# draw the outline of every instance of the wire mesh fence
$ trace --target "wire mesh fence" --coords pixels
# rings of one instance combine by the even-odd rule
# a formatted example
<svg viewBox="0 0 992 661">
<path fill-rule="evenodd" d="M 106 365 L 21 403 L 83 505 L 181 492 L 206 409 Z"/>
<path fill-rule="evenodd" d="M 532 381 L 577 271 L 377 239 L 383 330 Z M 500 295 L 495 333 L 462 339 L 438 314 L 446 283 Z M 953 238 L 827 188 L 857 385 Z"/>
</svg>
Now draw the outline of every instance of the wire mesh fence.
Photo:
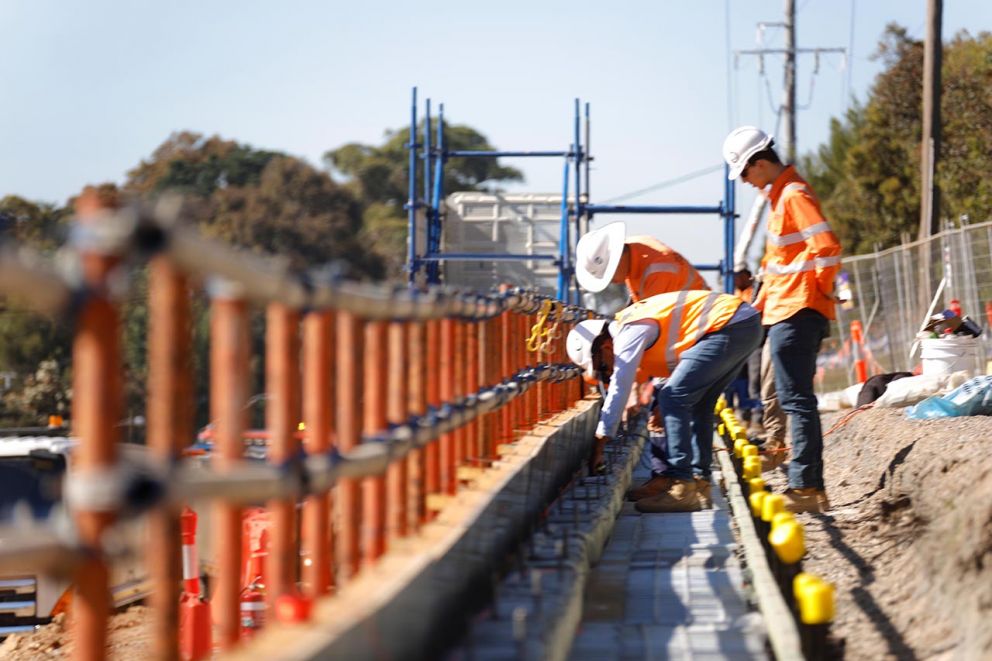
<svg viewBox="0 0 992 661">
<path fill-rule="evenodd" d="M 855 319 L 863 323 L 865 352 L 869 375 L 898 371 L 912 371 L 919 364 L 920 354 L 916 339 L 932 305 L 936 313 L 948 308 L 955 299 L 963 312 L 986 330 L 978 339 L 977 354 L 971 369 L 976 372 L 984 372 L 986 356 L 992 355 L 992 339 L 988 330 L 992 322 L 992 221 L 970 225 L 963 218 L 958 224 L 946 223 L 942 232 L 930 238 L 867 254 L 848 257 L 843 260 L 841 278 L 846 280 L 853 294 L 850 302 L 837 306 L 837 318 L 818 358 L 817 386 L 822 391 L 836 390 L 853 384 L 855 379 L 850 342 L 850 325 Z"/>
</svg>

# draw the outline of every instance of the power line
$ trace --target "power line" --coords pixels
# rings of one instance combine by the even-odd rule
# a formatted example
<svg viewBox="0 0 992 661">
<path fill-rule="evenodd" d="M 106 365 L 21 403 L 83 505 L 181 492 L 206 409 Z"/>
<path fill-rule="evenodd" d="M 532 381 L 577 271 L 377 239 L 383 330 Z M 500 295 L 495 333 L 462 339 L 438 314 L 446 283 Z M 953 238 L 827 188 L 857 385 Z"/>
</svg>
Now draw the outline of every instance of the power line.
<svg viewBox="0 0 992 661">
<path fill-rule="evenodd" d="M 689 181 L 696 178 L 721 170 L 725 167 L 723 163 L 720 163 L 671 179 L 660 182 L 651 186 L 626 193 L 616 197 L 605 200 L 601 204 L 612 204 L 627 200 L 647 193 L 652 192 Z"/>
</svg>

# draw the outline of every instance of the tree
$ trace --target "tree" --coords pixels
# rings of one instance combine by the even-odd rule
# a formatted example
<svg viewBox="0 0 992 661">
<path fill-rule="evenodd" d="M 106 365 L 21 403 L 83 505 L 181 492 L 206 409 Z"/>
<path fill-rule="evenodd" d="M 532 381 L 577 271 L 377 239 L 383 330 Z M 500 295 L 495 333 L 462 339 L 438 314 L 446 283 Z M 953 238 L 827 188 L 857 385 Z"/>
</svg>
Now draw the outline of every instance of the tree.
<svg viewBox="0 0 992 661">
<path fill-rule="evenodd" d="M 408 194 L 409 153 L 406 147 L 410 138 L 409 128 L 386 132 L 384 144 L 378 146 L 350 143 L 324 153 L 324 161 L 330 170 L 342 177 L 363 203 L 364 239 L 386 259 L 390 275 L 399 275 L 406 257 L 407 219 L 404 208 Z M 448 159 L 444 169 L 443 192 L 497 190 L 500 182 L 523 181 L 523 174 L 517 169 L 500 165 L 497 158 L 459 158 Z M 469 126 L 445 124 L 446 148 L 452 150 L 490 151 L 495 149 L 485 136 Z M 417 131 L 423 130 L 423 121 Z M 437 123 L 433 127 L 436 137 Z"/>
<path fill-rule="evenodd" d="M 842 120 L 832 119 L 829 141 L 803 160 L 803 168 L 818 194 L 846 252 L 868 252 L 899 243 L 904 232 L 914 236 L 918 227 L 920 198 L 919 177 L 922 125 L 922 89 L 923 43 L 909 37 L 905 29 L 893 24 L 888 26 L 876 54 L 886 66 L 873 83 L 864 106 L 855 103 Z M 942 153 L 936 179 L 942 190 L 940 215 L 955 219 L 965 213 L 975 220 L 988 218 L 992 207 L 992 184 L 985 175 L 992 167 L 992 37 L 986 32 L 974 38 L 964 31 L 945 46 L 942 76 L 945 85 L 942 97 Z"/>
</svg>

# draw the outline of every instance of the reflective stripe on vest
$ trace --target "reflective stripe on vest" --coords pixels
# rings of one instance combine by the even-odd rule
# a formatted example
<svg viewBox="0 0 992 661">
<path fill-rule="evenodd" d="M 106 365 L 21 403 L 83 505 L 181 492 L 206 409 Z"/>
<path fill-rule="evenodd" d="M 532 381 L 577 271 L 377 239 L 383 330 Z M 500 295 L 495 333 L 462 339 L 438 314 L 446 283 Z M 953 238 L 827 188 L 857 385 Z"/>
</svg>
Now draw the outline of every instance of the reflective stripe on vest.
<svg viewBox="0 0 992 661">
<path fill-rule="evenodd" d="M 768 233 L 766 237 L 767 241 L 777 246 L 785 246 L 800 243 L 817 234 L 831 231 L 829 224 L 825 221 L 815 224 L 796 232 L 780 235 Z"/>
<path fill-rule="evenodd" d="M 667 326 L 667 334 L 665 352 L 665 362 L 671 372 L 677 363 L 677 359 L 675 345 L 680 338 L 680 334 L 685 304 L 688 292 L 688 290 L 681 290 L 679 293 L 669 318 Z"/>
<path fill-rule="evenodd" d="M 653 274 L 662 272 L 666 273 L 679 274 L 680 268 L 677 264 L 667 263 L 656 263 L 648 264 L 643 273 L 640 281 L 638 293 L 643 293 L 647 278 Z"/>
<path fill-rule="evenodd" d="M 832 256 L 828 257 L 822 257 L 814 259 L 785 265 L 773 264 L 766 264 L 765 267 L 766 274 L 773 275 L 788 275 L 815 270 L 819 268 L 823 268 L 840 264 L 841 260 L 840 256 Z"/>
<path fill-rule="evenodd" d="M 706 332 L 709 322 L 709 318 L 713 308 L 720 296 L 716 291 L 708 295 L 703 304 L 694 337 L 692 339 L 692 345 L 699 341 Z"/>
</svg>

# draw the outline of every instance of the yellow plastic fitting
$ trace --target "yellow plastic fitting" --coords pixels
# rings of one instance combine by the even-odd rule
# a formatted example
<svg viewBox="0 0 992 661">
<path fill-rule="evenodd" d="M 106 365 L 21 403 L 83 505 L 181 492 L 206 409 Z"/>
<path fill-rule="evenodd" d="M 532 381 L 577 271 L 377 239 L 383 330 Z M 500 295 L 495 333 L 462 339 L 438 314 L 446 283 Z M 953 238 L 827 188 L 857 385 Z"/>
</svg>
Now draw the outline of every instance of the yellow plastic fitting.
<svg viewBox="0 0 992 661">
<path fill-rule="evenodd" d="M 765 491 L 765 481 L 760 477 L 756 478 L 752 478 L 748 480 L 749 485 L 750 493 L 754 493 L 760 491 Z"/>
<path fill-rule="evenodd" d="M 804 586 L 797 598 L 802 623 L 809 625 L 816 625 L 825 624 L 833 621 L 835 612 L 835 601 L 834 586 L 830 583 L 821 580 Z"/>
<path fill-rule="evenodd" d="M 761 513 L 763 501 L 767 497 L 768 493 L 765 491 L 759 491 L 750 493 L 749 500 L 753 517 L 759 517 Z"/>
<path fill-rule="evenodd" d="M 771 521 L 771 527 L 773 531 L 777 526 L 787 522 L 796 522 L 794 514 L 786 510 L 786 511 L 779 512 L 774 515 Z"/>
<path fill-rule="evenodd" d="M 717 427 L 717 432 L 719 436 L 724 437 L 725 435 L 725 428 L 726 430 L 724 423 L 719 423 Z"/>
<path fill-rule="evenodd" d="M 740 439 L 736 439 L 733 444 L 734 452 L 735 457 L 739 459 L 742 455 L 743 448 L 746 443 Z"/>
<path fill-rule="evenodd" d="M 751 479 L 761 477 L 762 467 L 760 458 L 756 457 L 749 457 L 744 459 L 743 468 L 743 477 L 748 480 Z"/>
<path fill-rule="evenodd" d="M 779 494 L 771 494 L 764 499 L 762 508 L 761 517 L 763 521 L 770 524 L 775 514 L 780 512 L 785 511 L 785 500 L 783 496 Z"/>
<path fill-rule="evenodd" d="M 745 458 L 753 456 L 755 457 L 759 457 L 759 448 L 755 445 L 748 442 L 742 447 L 742 456 Z"/>
<path fill-rule="evenodd" d="M 793 583 L 793 595 L 797 601 L 798 600 L 802 592 L 807 586 L 817 582 L 822 582 L 821 578 L 813 574 L 805 572 L 800 572 L 795 577 Z"/>
<path fill-rule="evenodd" d="M 773 528 L 768 537 L 769 541 L 779 558 L 786 564 L 793 564 L 801 560 L 805 553 L 804 533 L 801 525 L 794 520 L 784 522 Z M 763 501 L 767 504 L 769 499 L 767 498 Z"/>
</svg>

